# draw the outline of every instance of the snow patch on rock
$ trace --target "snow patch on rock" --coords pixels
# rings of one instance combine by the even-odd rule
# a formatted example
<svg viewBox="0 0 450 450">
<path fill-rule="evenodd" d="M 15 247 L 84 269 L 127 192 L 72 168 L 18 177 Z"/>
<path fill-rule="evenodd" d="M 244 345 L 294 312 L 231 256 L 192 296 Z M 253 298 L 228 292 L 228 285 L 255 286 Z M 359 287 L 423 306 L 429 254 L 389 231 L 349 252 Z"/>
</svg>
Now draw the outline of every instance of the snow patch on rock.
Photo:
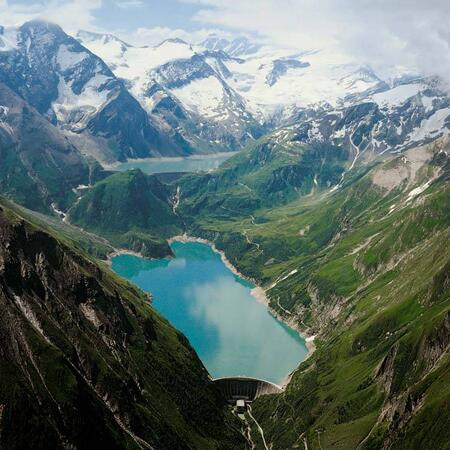
<svg viewBox="0 0 450 450">
<path fill-rule="evenodd" d="M 422 193 L 429 187 L 432 181 L 433 180 L 429 180 L 429 181 L 422 185 L 410 191 L 406 200 L 407 204 L 409 202 Z"/>
<path fill-rule="evenodd" d="M 59 97 L 53 104 L 53 109 L 57 117 L 59 123 L 67 123 L 70 114 L 75 111 L 81 114 L 82 117 L 79 117 L 74 129 L 82 129 L 86 123 L 87 118 L 95 114 L 108 100 L 108 91 L 100 89 L 110 78 L 102 74 L 98 73 L 88 81 L 79 95 L 75 94 L 72 88 L 72 81 L 67 82 L 61 75 L 58 87 Z"/>
<path fill-rule="evenodd" d="M 88 57 L 88 54 L 85 52 L 75 52 L 70 49 L 67 45 L 60 45 L 57 55 L 57 62 L 61 70 L 66 70 L 80 63 Z"/>
<path fill-rule="evenodd" d="M 224 92 L 223 87 L 219 80 L 214 75 L 207 78 L 195 80 L 184 86 L 178 89 L 174 89 L 173 92 L 183 103 L 188 109 L 208 118 L 212 118 L 222 115 L 221 107 L 224 101 Z"/>
<path fill-rule="evenodd" d="M 426 139 L 433 138 L 437 137 L 444 129 L 449 129 L 445 125 L 450 116 L 450 108 L 444 108 L 437 111 L 427 119 L 422 120 L 421 125 L 412 132 L 409 137 L 409 142 L 418 142 L 422 141 Z"/>
<path fill-rule="evenodd" d="M 391 108 L 402 105 L 404 103 L 410 98 L 416 95 L 424 88 L 424 84 L 410 84 L 400 85 L 389 90 L 372 95 L 371 99 L 381 107 L 386 107 Z"/>
</svg>

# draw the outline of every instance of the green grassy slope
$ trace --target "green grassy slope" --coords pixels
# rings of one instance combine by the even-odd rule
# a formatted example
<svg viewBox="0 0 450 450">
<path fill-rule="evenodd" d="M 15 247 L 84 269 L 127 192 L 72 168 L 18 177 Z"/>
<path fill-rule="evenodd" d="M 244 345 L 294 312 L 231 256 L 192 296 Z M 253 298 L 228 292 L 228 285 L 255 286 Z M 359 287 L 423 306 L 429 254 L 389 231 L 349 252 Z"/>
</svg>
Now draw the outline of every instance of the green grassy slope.
<svg viewBox="0 0 450 450">
<path fill-rule="evenodd" d="M 318 350 L 296 373 L 285 395 L 263 398 L 255 404 L 254 413 L 262 425 L 273 449 L 302 448 L 305 438 L 309 449 L 400 448 L 446 448 L 450 438 L 449 385 L 450 380 L 448 350 L 450 341 L 449 254 L 450 199 L 448 150 L 449 144 L 443 140 L 429 147 L 410 150 L 406 154 L 379 164 L 349 180 L 337 191 L 307 196 L 281 207 L 257 209 L 237 216 L 221 211 L 214 215 L 201 203 L 187 201 L 182 207 L 190 221 L 191 232 L 213 239 L 240 270 L 262 282 L 267 291 L 271 307 L 289 322 L 311 334 L 317 334 Z M 229 203 L 233 194 L 231 189 L 226 195 Z"/>
<path fill-rule="evenodd" d="M 450 260 L 447 249 L 450 243 L 448 229 L 432 231 L 432 235 L 399 255 L 402 260 L 370 277 L 361 276 L 363 281 L 349 286 L 347 272 L 353 268 L 341 258 L 328 262 L 309 278 L 306 290 L 310 292 L 314 283 L 319 286 L 299 317 L 304 317 L 319 333 L 319 348 L 309 361 L 301 366 L 281 399 L 263 399 L 255 407 L 257 416 L 262 423 L 275 448 L 291 448 L 302 434 L 308 440 L 309 448 L 402 448 L 409 449 L 432 448 L 446 448 L 450 438 L 449 392 L 450 368 L 448 354 L 450 339 L 450 292 L 448 287 Z M 342 282 L 348 292 L 338 291 Z M 307 309 L 311 310 L 309 321 Z M 373 249 L 368 246 L 366 253 Z"/>
<path fill-rule="evenodd" d="M 165 239 L 179 233 L 181 229 L 181 221 L 173 211 L 169 190 L 156 177 L 144 175 L 139 169 L 113 175 L 98 183 L 81 198 L 69 211 L 69 219 L 71 223 L 98 234 L 106 238 L 115 246 L 139 252 L 146 256 L 159 257 L 170 255 L 171 251 Z"/>
<path fill-rule="evenodd" d="M 243 448 L 243 443 L 234 421 L 228 414 L 206 371 L 187 341 L 151 308 L 146 297 L 138 290 L 60 241 L 58 231 L 48 232 L 32 224 L 0 199 L 0 397 L 0 448 L 5 449 L 91 448 L 230 449 Z"/>
<path fill-rule="evenodd" d="M 186 177 L 179 183 L 184 200 L 181 206 L 185 212 L 215 215 L 220 214 L 237 216 L 250 213 L 261 207 L 286 203 L 310 193 L 338 184 L 345 168 L 348 164 L 348 153 L 341 148 L 325 144 L 306 145 L 294 144 L 286 145 L 280 141 L 280 137 L 276 133 L 257 141 L 222 165 L 218 170 L 200 177 L 196 175 Z"/>
</svg>

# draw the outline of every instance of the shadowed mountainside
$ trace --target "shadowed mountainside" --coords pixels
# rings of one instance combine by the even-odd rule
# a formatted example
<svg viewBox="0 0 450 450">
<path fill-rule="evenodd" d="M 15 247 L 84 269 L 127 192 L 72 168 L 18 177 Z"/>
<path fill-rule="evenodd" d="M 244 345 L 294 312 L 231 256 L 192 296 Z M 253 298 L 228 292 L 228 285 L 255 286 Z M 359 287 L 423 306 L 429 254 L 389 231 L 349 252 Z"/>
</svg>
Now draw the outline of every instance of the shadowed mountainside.
<svg viewBox="0 0 450 450">
<path fill-rule="evenodd" d="M 207 372 L 188 342 L 150 307 L 147 296 L 76 251 L 59 242 L 57 238 L 22 218 L 1 199 L 0 208 L 0 365 L 0 446 L 4 449 L 93 448 L 171 448 L 234 449 L 243 447 L 239 432 L 223 406 L 223 400 L 209 379 Z"/>
</svg>

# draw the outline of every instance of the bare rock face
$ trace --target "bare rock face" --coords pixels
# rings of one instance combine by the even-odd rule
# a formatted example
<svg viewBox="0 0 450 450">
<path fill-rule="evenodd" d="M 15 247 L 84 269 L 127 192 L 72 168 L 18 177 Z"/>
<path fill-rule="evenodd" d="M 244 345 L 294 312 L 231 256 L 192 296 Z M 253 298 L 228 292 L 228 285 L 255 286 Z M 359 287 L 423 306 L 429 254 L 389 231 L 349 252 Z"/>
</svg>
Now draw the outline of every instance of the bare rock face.
<svg viewBox="0 0 450 450">
<path fill-rule="evenodd" d="M 221 397 L 210 382 L 206 371 L 185 338 L 153 311 L 144 295 L 76 252 L 62 245 L 58 240 L 18 217 L 6 206 L 0 206 L 0 382 L 0 445 L 1 449 L 96 448 L 194 448 L 199 441 L 202 448 L 215 448 L 212 443 L 220 440 L 225 448 L 237 448 L 241 445 L 239 436 L 226 430 L 227 417 L 222 408 Z"/>
</svg>

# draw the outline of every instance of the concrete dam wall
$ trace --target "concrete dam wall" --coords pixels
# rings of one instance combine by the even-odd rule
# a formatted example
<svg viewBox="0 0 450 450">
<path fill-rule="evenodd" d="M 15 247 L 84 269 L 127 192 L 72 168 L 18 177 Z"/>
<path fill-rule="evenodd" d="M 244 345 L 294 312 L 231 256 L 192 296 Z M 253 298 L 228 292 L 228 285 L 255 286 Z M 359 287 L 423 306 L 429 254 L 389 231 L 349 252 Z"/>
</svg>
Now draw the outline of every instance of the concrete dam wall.
<svg viewBox="0 0 450 450">
<path fill-rule="evenodd" d="M 212 381 L 216 384 L 227 400 L 231 403 L 235 403 L 237 400 L 242 399 L 248 402 L 253 400 L 263 395 L 282 393 L 282 388 L 274 383 L 260 379 L 243 377 L 227 377 L 225 378 L 219 378 Z"/>
</svg>

